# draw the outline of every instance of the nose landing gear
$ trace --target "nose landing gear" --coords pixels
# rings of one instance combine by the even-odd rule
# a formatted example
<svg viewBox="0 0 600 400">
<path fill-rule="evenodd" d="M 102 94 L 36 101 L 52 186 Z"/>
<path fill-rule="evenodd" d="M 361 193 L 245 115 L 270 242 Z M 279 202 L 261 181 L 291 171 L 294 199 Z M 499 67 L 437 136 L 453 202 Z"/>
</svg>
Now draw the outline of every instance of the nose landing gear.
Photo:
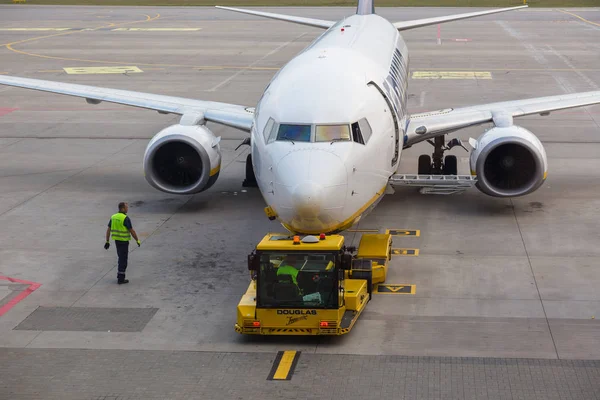
<svg viewBox="0 0 600 400">
<path fill-rule="evenodd" d="M 242 184 L 243 187 L 256 187 L 258 186 L 255 175 L 253 169 L 252 162 L 252 158 L 251 154 L 247 154 L 245 174 L 246 176 Z"/>
<path fill-rule="evenodd" d="M 439 136 L 434 138 L 434 141 L 430 140 L 426 140 L 435 148 L 432 156 L 424 155 L 419 156 L 418 163 L 418 175 L 457 175 L 458 173 L 457 157 L 453 155 L 444 156 L 444 152 L 451 149 L 456 146 L 459 146 L 468 151 L 462 144 L 459 138 L 454 138 L 446 144 L 444 136 Z"/>
</svg>

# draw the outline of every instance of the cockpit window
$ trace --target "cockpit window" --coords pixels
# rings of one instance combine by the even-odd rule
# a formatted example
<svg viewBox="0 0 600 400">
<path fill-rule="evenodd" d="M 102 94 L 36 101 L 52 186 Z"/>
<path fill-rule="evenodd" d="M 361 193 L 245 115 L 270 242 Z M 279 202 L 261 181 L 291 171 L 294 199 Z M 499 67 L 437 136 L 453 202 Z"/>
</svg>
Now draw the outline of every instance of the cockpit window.
<svg viewBox="0 0 600 400">
<path fill-rule="evenodd" d="M 269 118 L 269 119 L 264 129 L 263 133 L 265 141 L 267 142 L 274 127 L 274 122 L 273 118 Z"/>
<path fill-rule="evenodd" d="M 368 122 L 365 118 L 363 118 L 357 122 L 356 122 L 351 125 L 352 131 L 352 140 L 355 142 L 363 145 L 367 143 L 372 134 L 371 128 Z"/>
<path fill-rule="evenodd" d="M 352 124 L 352 129 L 353 141 L 360 144 L 365 144 L 358 122 Z"/>
<path fill-rule="evenodd" d="M 362 118 L 362 119 L 358 121 L 363 138 L 365 143 L 368 142 L 368 141 L 372 134 L 372 130 L 370 125 L 366 118 Z"/>
<path fill-rule="evenodd" d="M 280 124 L 277 136 L 277 141 L 284 141 L 286 140 L 304 142 L 310 142 L 311 136 L 311 125 L 300 125 L 284 124 Z"/>
<path fill-rule="evenodd" d="M 318 142 L 345 141 L 350 141 L 350 130 L 348 125 L 317 125 L 316 128 L 315 141 Z"/>
</svg>

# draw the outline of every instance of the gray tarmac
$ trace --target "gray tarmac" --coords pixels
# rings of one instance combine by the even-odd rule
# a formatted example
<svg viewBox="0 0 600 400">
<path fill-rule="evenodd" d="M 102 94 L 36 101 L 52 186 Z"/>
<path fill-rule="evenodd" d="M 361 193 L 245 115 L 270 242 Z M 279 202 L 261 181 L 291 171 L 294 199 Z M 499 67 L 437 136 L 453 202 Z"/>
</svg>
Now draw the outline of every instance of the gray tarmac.
<svg viewBox="0 0 600 400">
<path fill-rule="evenodd" d="M 245 257 L 265 233 L 282 229 L 264 216 L 260 192 L 242 187 L 247 147 L 234 150 L 246 134 L 212 124 L 215 133 L 222 136 L 223 160 L 220 178 L 212 190 L 192 196 L 174 196 L 155 191 L 143 179 L 142 158 L 148 139 L 179 119 L 174 116 L 109 104 L 89 105 L 81 99 L 0 87 L 0 314 L 0 399 L 43 398 L 344 398 L 384 396 L 411 399 L 600 399 L 600 355 L 600 189 L 600 106 L 588 107 L 517 120 L 541 138 L 549 156 L 549 176 L 543 187 L 529 196 L 513 199 L 492 199 L 474 190 L 457 196 L 426 196 L 407 188 L 386 197 L 356 229 L 420 229 L 420 237 L 395 236 L 394 247 L 419 249 L 419 256 L 394 256 L 387 282 L 416 285 L 415 295 L 376 295 L 350 335 L 335 338 L 243 337 L 234 332 L 235 308 L 248 283 Z M 67 7 L 0 5 L 0 73 L 20 76 L 254 105 L 274 73 L 320 34 L 321 30 L 207 8 Z M 492 79 L 410 79 L 409 112 L 415 112 L 482 103 L 600 89 L 600 9 L 530 9 L 442 25 L 439 45 L 436 26 L 405 32 L 413 72 L 490 72 Z M 105 226 L 119 201 L 129 201 L 132 221 L 143 242 L 131 250 L 128 285 L 116 285 L 116 253 L 103 250 Z M 278 351 L 301 350 L 301 359 L 290 382 L 265 381 Z M 465 12 L 449 8 L 380 8 L 377 13 L 393 21 Z M 354 13 L 352 8 L 263 8 L 295 15 L 334 19 Z M 122 74 L 67 74 L 63 68 L 135 66 L 143 72 Z M 418 155 L 432 151 L 426 143 L 404 151 L 399 172 L 415 173 Z M 459 172 L 468 174 L 468 154 L 463 150 L 452 150 L 459 158 Z M 457 132 L 461 140 L 480 135 L 485 126 Z M 361 233 L 346 232 L 347 241 L 357 244 Z M 18 30 L 14 28 L 65 28 L 69 30 Z M 26 288 L 36 289 L 23 299 Z"/>
</svg>

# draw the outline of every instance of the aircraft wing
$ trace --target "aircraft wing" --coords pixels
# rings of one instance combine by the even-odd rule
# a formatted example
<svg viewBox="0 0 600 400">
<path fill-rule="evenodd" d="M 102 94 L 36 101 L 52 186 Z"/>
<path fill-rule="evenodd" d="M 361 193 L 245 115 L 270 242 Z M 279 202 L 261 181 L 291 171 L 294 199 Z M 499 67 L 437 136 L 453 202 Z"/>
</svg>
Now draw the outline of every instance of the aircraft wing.
<svg viewBox="0 0 600 400">
<path fill-rule="evenodd" d="M 215 6 L 216 8 L 252 15 L 269 18 L 277 20 L 285 21 L 319 28 L 328 29 L 336 23 L 335 21 L 324 20 L 301 17 L 292 16 L 251 10 L 227 7 L 219 6 Z"/>
<path fill-rule="evenodd" d="M 198 116 L 203 116 L 205 120 L 236 128 L 245 131 L 250 132 L 253 121 L 253 111 L 247 107 L 239 105 L 152 94 L 147 93 L 90 86 L 0 75 L 0 84 L 84 98 L 91 104 L 98 104 L 104 101 L 158 111 L 159 113 Z"/>
<path fill-rule="evenodd" d="M 525 5 L 521 6 L 506 8 L 483 11 L 467 13 L 453 15 L 440 17 L 427 18 L 423 19 L 397 22 L 392 24 L 400 31 L 438 24 L 447 22 L 454 21 L 476 17 L 509 11 L 529 7 Z"/>
<path fill-rule="evenodd" d="M 411 115 L 406 126 L 407 138 L 406 147 L 425 140 L 471 126 L 479 125 L 484 123 L 493 122 L 498 126 L 511 122 L 513 117 L 517 117 L 535 114 L 547 115 L 552 111 L 579 107 L 600 104 L 600 91 L 593 91 L 579 93 L 501 102 L 460 108 L 451 108 L 442 110 Z"/>
</svg>

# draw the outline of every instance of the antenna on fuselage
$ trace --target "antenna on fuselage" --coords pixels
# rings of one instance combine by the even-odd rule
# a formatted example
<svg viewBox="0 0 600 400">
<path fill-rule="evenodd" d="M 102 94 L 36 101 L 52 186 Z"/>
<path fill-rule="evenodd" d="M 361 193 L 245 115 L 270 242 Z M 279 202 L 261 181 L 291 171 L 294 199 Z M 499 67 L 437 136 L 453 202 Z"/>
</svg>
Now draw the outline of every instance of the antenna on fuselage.
<svg viewBox="0 0 600 400">
<path fill-rule="evenodd" d="M 375 14 L 374 4 L 374 0 L 358 0 L 358 2 L 356 14 L 359 15 L 366 15 Z"/>
</svg>

